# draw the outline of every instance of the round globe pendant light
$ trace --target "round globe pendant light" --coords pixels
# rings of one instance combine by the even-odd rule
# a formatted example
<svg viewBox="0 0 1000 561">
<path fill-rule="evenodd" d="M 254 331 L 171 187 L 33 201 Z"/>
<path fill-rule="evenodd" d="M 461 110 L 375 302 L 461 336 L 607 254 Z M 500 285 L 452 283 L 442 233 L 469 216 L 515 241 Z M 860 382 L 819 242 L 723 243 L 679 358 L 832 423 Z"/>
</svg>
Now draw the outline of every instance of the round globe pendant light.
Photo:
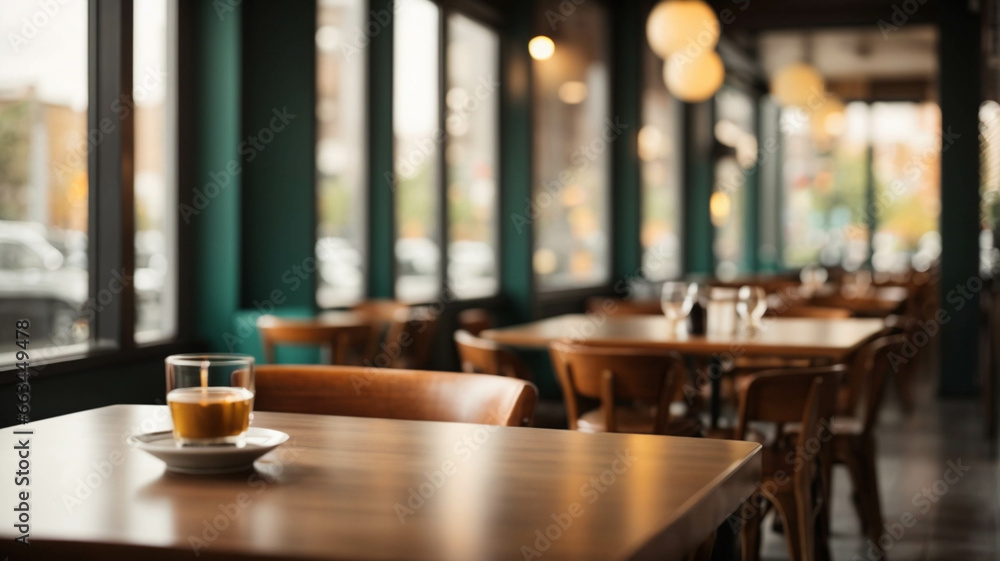
<svg viewBox="0 0 1000 561">
<path fill-rule="evenodd" d="M 653 51 L 662 58 L 690 49 L 694 51 L 705 51 L 714 49 L 719 40 L 720 30 L 719 22 L 712 8 L 702 0 L 664 0 L 654 7 L 647 21 L 647 39 Z"/>
<path fill-rule="evenodd" d="M 723 83 L 725 76 L 724 64 L 716 51 L 708 50 L 693 58 L 681 55 L 670 57 L 664 65 L 664 79 L 668 89 L 673 96 L 685 102 L 694 103 L 705 101 L 713 96 Z"/>
<path fill-rule="evenodd" d="M 808 107 L 813 104 L 822 102 L 825 89 L 825 84 L 822 76 L 813 66 L 803 63 L 794 63 L 781 68 L 774 76 L 771 81 L 771 92 L 781 106 L 789 106 Z"/>
<path fill-rule="evenodd" d="M 845 106 L 841 100 L 831 94 L 827 94 L 810 113 L 812 134 L 816 141 L 823 142 L 837 136 L 843 131 Z"/>
</svg>

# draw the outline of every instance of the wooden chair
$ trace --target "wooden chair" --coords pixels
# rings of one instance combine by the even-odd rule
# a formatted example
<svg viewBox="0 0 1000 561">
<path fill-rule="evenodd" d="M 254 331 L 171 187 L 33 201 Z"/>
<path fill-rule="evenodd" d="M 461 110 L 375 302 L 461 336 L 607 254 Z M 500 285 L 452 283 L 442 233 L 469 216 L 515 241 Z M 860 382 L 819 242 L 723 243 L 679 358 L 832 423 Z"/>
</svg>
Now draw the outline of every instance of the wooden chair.
<svg viewBox="0 0 1000 561">
<path fill-rule="evenodd" d="M 663 313 L 659 300 L 636 300 L 620 298 L 600 297 L 592 297 L 587 300 L 586 305 L 587 313 L 613 316 L 616 315 L 662 315 Z"/>
<path fill-rule="evenodd" d="M 458 327 L 476 337 L 478 337 L 482 331 L 494 327 L 494 321 L 492 315 L 488 310 L 481 308 L 472 308 L 461 311 L 457 316 Z"/>
<path fill-rule="evenodd" d="M 520 358 L 514 353 L 502 347 L 495 342 L 477 337 L 464 330 L 459 330 L 454 333 L 454 337 L 462 367 L 463 372 L 506 376 L 524 380 L 531 380 L 531 372 Z"/>
<path fill-rule="evenodd" d="M 762 424 L 775 424 L 774 438 L 763 442 L 762 473 L 761 487 L 749 506 L 749 512 L 744 511 L 742 540 L 744 561 L 759 559 L 760 529 L 764 517 L 772 506 L 782 522 L 790 559 L 794 561 L 812 561 L 826 544 L 817 542 L 817 531 L 824 523 L 825 485 L 822 476 L 824 463 L 829 463 L 830 445 L 823 446 L 820 429 L 824 423 L 829 424 L 835 404 L 837 380 L 845 367 L 839 366 L 761 372 L 752 377 L 741 393 L 739 415 L 735 435 L 737 439 L 746 439 L 751 433 L 750 425 L 754 423 L 753 440 L 762 440 Z M 800 428 L 794 438 L 783 437 L 782 426 L 787 423 L 797 423 Z"/>
<path fill-rule="evenodd" d="M 906 360 L 901 351 L 908 338 L 903 334 L 894 334 L 877 339 L 865 347 L 852 368 L 852 376 L 864 379 L 863 392 L 854 404 L 851 414 L 833 416 L 833 463 L 847 466 L 853 483 L 855 503 L 865 533 L 873 543 L 877 543 L 883 532 L 883 526 L 876 467 L 876 445 L 874 431 L 881 406 L 886 380 L 892 370 L 908 365 L 896 363 L 898 359 Z"/>
<path fill-rule="evenodd" d="M 257 327 L 260 335 L 265 361 L 269 363 L 275 363 L 275 347 L 279 345 L 318 346 L 327 354 L 324 361 L 333 364 L 346 364 L 352 361 L 360 362 L 368 346 L 371 335 L 371 328 L 367 325 L 328 325 L 309 319 L 300 319 L 280 318 L 270 315 L 264 315 L 257 320 Z"/>
<path fill-rule="evenodd" d="M 537 389 L 530 383 L 512 378 L 470 374 L 373 368 L 350 366 L 264 365 L 256 369 L 255 410 L 265 411 L 412 420 L 446 421 L 506 426 L 527 426 L 531 423 L 537 398 Z"/>
<path fill-rule="evenodd" d="M 396 310 L 380 349 L 374 355 L 373 364 L 379 367 L 385 367 L 411 369 L 425 369 L 429 366 L 434 337 L 438 322 L 437 314 L 428 307 L 415 307 Z"/>
<path fill-rule="evenodd" d="M 585 432 L 613 432 L 694 436 L 700 435 L 702 427 L 696 418 L 671 416 L 670 406 L 672 402 L 682 396 L 686 377 L 682 359 L 675 353 L 645 350 L 576 345 L 564 342 L 553 342 L 548 349 L 563 392 L 570 429 Z M 580 397 L 600 400 L 600 407 L 580 414 Z M 619 400 L 633 400 L 640 403 L 639 407 L 623 406 Z"/>
<path fill-rule="evenodd" d="M 379 322 L 385 324 L 391 323 L 396 316 L 397 312 L 408 309 L 408 305 L 402 302 L 388 299 L 369 299 L 356 304 L 350 309 L 354 312 L 369 318 L 374 322 Z"/>
</svg>

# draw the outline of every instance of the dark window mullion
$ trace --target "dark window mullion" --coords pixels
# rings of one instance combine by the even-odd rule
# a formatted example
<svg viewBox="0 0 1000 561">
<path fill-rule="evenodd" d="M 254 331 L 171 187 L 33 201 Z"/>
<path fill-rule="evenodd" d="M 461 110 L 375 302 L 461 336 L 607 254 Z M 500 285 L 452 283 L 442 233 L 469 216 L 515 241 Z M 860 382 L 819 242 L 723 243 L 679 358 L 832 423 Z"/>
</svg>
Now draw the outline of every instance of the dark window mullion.
<svg viewBox="0 0 1000 561">
<path fill-rule="evenodd" d="M 91 46 L 88 138 L 90 170 L 89 180 L 90 200 L 89 232 L 90 268 L 90 301 L 83 313 L 93 314 L 92 339 L 100 346 L 134 347 L 135 294 L 133 282 L 134 254 L 133 146 L 132 65 L 132 0 L 92 0 L 90 38 Z"/>
<path fill-rule="evenodd" d="M 446 153 L 448 145 L 447 122 L 447 106 L 445 100 L 448 83 L 447 52 L 448 26 L 448 17 L 449 10 L 441 3 L 439 7 L 438 60 L 438 125 L 441 141 L 437 151 L 438 179 L 438 195 L 437 199 L 439 220 L 438 242 L 440 247 L 440 281 L 441 291 L 438 298 L 447 298 L 448 282 L 448 251 L 450 223 L 449 208 L 447 196 L 448 176 Z"/>
</svg>

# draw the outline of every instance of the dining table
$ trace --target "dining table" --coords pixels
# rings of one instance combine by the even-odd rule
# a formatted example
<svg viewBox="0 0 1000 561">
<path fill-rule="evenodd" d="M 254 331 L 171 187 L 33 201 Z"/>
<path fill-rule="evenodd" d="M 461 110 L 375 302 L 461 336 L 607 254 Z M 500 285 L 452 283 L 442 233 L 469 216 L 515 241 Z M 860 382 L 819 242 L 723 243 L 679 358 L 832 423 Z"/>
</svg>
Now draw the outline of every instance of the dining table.
<svg viewBox="0 0 1000 561">
<path fill-rule="evenodd" d="M 482 331 L 481 336 L 507 346 L 531 349 L 545 349 L 553 341 L 564 340 L 583 344 L 676 351 L 682 355 L 719 362 L 727 362 L 744 357 L 778 357 L 788 359 L 806 359 L 814 364 L 834 363 L 842 361 L 885 327 L 885 320 L 876 318 L 845 318 L 841 319 L 764 317 L 759 329 L 752 331 L 740 329 L 721 333 L 691 334 L 682 326 L 674 326 L 664 315 L 564 314 L 523 324 Z M 717 427 L 721 409 L 720 375 L 708 377 L 711 386 L 710 415 L 712 428 Z"/>
<path fill-rule="evenodd" d="M 761 455 L 758 443 L 633 434 L 586 434 L 573 431 L 438 422 L 254 412 L 253 426 L 287 432 L 290 440 L 256 461 L 252 470 L 221 475 L 186 475 L 168 471 L 161 461 L 127 444 L 128 435 L 170 429 L 170 414 L 164 405 L 115 405 L 0 429 L 6 475 L 0 481 L 6 519 L 0 525 L 0 552 L 17 560 L 97 559 L 158 561 L 167 559 L 385 561 L 480 561 L 524 559 L 575 560 L 681 560 L 708 538 L 754 493 L 761 476 Z M 23 529 L 30 546 L 15 542 Z M 24 481 L 14 477 L 19 468 L 26 473 Z M 24 528 L 15 526 L 23 511 Z"/>
<path fill-rule="evenodd" d="M 826 287 L 804 299 L 810 305 L 825 307 L 833 307 L 847 309 L 854 317 L 883 318 L 899 313 L 903 310 L 909 296 L 909 291 L 906 287 L 898 286 L 877 286 L 855 292 L 849 290 Z"/>
</svg>

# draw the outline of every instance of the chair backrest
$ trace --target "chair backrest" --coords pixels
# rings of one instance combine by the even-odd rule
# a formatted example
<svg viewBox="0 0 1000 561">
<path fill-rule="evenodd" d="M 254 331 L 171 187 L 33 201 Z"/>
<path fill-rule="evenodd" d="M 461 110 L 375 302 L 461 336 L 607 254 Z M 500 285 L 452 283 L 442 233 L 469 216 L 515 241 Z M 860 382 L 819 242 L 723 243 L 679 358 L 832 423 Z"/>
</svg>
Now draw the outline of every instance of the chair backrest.
<svg viewBox="0 0 1000 561">
<path fill-rule="evenodd" d="M 901 322 L 895 321 L 878 332 L 870 336 L 854 351 L 843 359 L 843 363 L 848 365 L 848 374 L 842 381 L 841 395 L 838 404 L 838 415 L 859 415 L 861 404 L 868 387 L 871 375 L 869 362 L 875 345 L 882 338 L 894 335 L 907 333 Z"/>
<path fill-rule="evenodd" d="M 492 341 L 477 337 L 464 330 L 459 330 L 454 333 L 454 337 L 463 371 L 470 373 L 488 374 L 512 377 L 524 380 L 531 380 L 531 372 L 520 358 L 515 354 Z"/>
<path fill-rule="evenodd" d="M 657 434 L 663 434 L 670 422 L 670 404 L 682 391 L 686 379 L 682 359 L 675 353 L 654 350 L 604 347 L 580 345 L 558 341 L 550 344 L 549 349 L 554 368 L 562 387 L 567 413 L 569 428 L 576 431 L 580 413 L 579 397 L 599 399 L 607 432 L 615 432 L 617 428 L 615 405 L 618 399 L 651 401 L 657 406 L 653 431 Z"/>
<path fill-rule="evenodd" d="M 858 378 L 863 379 L 862 390 L 855 406 L 855 415 L 861 420 L 864 432 L 869 433 L 874 430 L 883 398 L 886 378 L 897 369 L 909 367 L 909 358 L 903 354 L 903 348 L 908 340 L 907 335 L 900 333 L 878 338 L 865 347 L 854 366 L 859 372 Z"/>
<path fill-rule="evenodd" d="M 329 359 L 332 364 L 344 364 L 352 349 L 360 351 L 367 348 L 372 332 L 368 325 L 330 325 L 310 319 L 300 319 L 280 318 L 269 315 L 258 317 L 257 326 L 261 340 L 265 362 L 275 363 L 275 345 L 301 345 L 325 347 L 330 351 Z"/>
<path fill-rule="evenodd" d="M 778 317 L 795 318 L 843 319 L 851 318 L 851 311 L 842 308 L 814 306 L 804 306 L 794 305 L 777 312 Z"/>
<path fill-rule="evenodd" d="M 408 309 L 408 305 L 399 301 L 387 299 L 372 299 L 362 301 L 351 307 L 352 311 L 360 315 L 366 316 L 374 322 L 379 322 L 387 324 L 393 321 L 398 311 Z"/>
<path fill-rule="evenodd" d="M 834 412 L 839 378 L 847 371 L 845 365 L 774 370 L 761 372 L 753 376 L 742 392 L 740 398 L 740 409 L 735 438 L 743 440 L 746 436 L 748 427 L 750 422 L 780 424 L 803 422 L 815 381 L 820 383 L 817 404 L 820 419 L 832 417 Z"/>
<path fill-rule="evenodd" d="M 494 327 L 494 321 L 492 315 L 488 310 L 481 308 L 472 308 L 461 311 L 457 316 L 457 320 L 459 328 L 466 331 L 472 335 L 478 337 L 481 332 L 487 329 Z"/>
<path fill-rule="evenodd" d="M 532 420 L 537 399 L 537 389 L 530 383 L 520 380 L 496 376 L 441 372 L 385 369 L 349 366 L 264 365 L 256 369 L 255 410 L 266 411 L 415 420 L 447 421 L 508 426 L 529 426 Z"/>
<path fill-rule="evenodd" d="M 617 315 L 662 315 L 662 309 L 658 300 L 636 300 L 621 298 L 599 297 L 591 297 L 586 302 L 586 308 L 588 313 L 612 316 Z"/>
<path fill-rule="evenodd" d="M 413 307 L 396 311 L 385 338 L 382 352 L 386 353 L 389 360 L 388 364 L 393 367 L 403 366 L 407 368 L 422 369 L 429 367 L 431 352 L 438 321 L 437 315 L 428 307 Z M 373 363 L 381 367 L 382 361 L 378 360 Z"/>
<path fill-rule="evenodd" d="M 774 370 L 754 375 L 742 392 L 740 398 L 740 410 L 735 438 L 746 439 L 750 423 L 768 423 L 776 426 L 775 434 L 779 436 L 766 445 L 775 448 L 774 457 L 786 464 L 774 467 L 791 477 L 797 494 L 805 499 L 804 505 L 813 505 L 812 494 L 821 454 L 830 452 L 830 443 L 822 441 L 820 429 L 825 424 L 829 427 L 834 413 L 839 378 L 846 370 L 842 364 L 828 367 Z M 783 447 L 788 443 L 781 437 L 784 423 L 801 423 L 793 451 Z"/>
</svg>

